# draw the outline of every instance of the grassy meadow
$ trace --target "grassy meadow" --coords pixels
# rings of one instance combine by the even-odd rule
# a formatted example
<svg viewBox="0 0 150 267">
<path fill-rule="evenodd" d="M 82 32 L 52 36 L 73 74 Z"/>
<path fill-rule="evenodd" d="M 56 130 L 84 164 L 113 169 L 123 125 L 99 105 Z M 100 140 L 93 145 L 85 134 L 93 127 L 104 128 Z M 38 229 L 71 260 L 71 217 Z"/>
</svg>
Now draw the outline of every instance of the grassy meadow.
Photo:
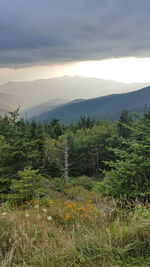
<svg viewBox="0 0 150 267">
<path fill-rule="evenodd" d="M 27 122 L 19 118 L 19 109 L 0 117 L 0 267 L 20 267 L 24 266 L 35 267 L 135 267 L 139 266 L 144 267 L 150 266 L 150 144 L 150 111 L 140 116 L 136 114 L 132 115 L 126 109 L 122 112 L 118 121 L 114 122 L 104 120 L 100 121 L 91 118 L 81 117 L 78 123 L 65 126 L 55 119 L 42 125 L 33 121 Z"/>
<path fill-rule="evenodd" d="M 150 265 L 150 208 L 138 203 L 134 204 L 134 208 L 129 205 L 128 209 L 120 208 L 114 200 L 107 199 L 92 191 L 79 188 L 68 190 L 68 195 L 55 192 L 51 192 L 47 198 L 40 199 L 34 199 L 25 203 L 21 208 L 11 207 L 5 202 L 0 209 L 0 267 L 12 266 L 59 267 L 99 267 L 140 266 L 145 267 Z"/>
</svg>

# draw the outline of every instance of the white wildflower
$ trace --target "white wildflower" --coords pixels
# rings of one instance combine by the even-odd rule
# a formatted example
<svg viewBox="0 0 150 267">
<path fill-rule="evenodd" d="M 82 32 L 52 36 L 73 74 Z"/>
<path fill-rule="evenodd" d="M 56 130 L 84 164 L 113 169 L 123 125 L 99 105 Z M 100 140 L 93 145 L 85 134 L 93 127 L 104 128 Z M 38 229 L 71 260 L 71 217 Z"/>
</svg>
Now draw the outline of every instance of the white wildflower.
<svg viewBox="0 0 150 267">
<path fill-rule="evenodd" d="M 2 216 L 4 216 L 8 213 L 6 212 L 4 212 L 3 211 Z"/>
<path fill-rule="evenodd" d="M 50 217 L 49 215 L 47 218 L 48 221 L 51 221 L 52 219 L 51 215 Z"/>
<path fill-rule="evenodd" d="M 29 213 L 25 213 L 25 217 L 29 217 L 31 215 Z"/>
<path fill-rule="evenodd" d="M 42 208 L 43 212 L 45 212 L 46 214 L 47 210 L 48 209 L 43 208 L 43 210 Z"/>
</svg>

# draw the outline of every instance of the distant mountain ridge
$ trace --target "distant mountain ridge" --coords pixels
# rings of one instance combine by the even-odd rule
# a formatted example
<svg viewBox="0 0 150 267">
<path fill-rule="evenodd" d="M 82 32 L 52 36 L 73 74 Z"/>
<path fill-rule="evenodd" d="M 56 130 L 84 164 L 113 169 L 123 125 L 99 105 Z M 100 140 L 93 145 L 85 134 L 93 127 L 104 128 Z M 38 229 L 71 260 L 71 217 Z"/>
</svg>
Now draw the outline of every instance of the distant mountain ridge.
<svg viewBox="0 0 150 267">
<path fill-rule="evenodd" d="M 55 99 L 53 100 L 52 100 L 48 102 L 35 106 L 22 112 L 21 111 L 21 116 L 25 117 L 26 119 L 34 116 L 38 116 L 41 113 L 52 110 L 53 109 L 59 107 L 64 104 L 70 101 L 63 99 Z"/>
<path fill-rule="evenodd" d="M 144 110 L 145 105 L 150 108 L 150 86 L 139 90 L 132 92 L 120 94 L 113 94 L 101 97 L 84 100 L 77 102 L 71 102 L 47 112 L 42 113 L 38 116 L 34 118 L 39 122 L 49 121 L 54 118 L 60 119 L 61 123 L 67 124 L 77 120 L 82 116 L 89 116 L 101 119 L 104 118 L 114 120 L 118 118 L 119 114 L 123 109 L 127 109 L 135 111 L 140 111 Z"/>
<path fill-rule="evenodd" d="M 1 98 L 0 104 L 5 103 L 6 110 L 10 110 L 12 106 L 15 108 L 20 105 L 21 111 L 24 111 L 28 109 L 34 108 L 36 109 L 31 111 L 36 115 L 35 111 L 39 112 L 39 108 L 36 108 L 36 106 L 39 106 L 44 105 L 40 108 L 46 108 L 46 109 L 41 111 L 46 111 L 47 109 L 47 103 L 52 103 L 55 99 L 59 99 L 63 102 L 64 99 L 71 101 L 75 99 L 88 99 L 108 95 L 112 93 L 122 93 L 136 90 L 149 85 L 150 84 L 135 84 L 137 83 L 130 84 L 120 83 L 108 80 L 104 80 L 96 78 L 86 78 L 77 76 L 75 77 L 64 76 L 64 77 L 45 79 L 27 82 L 28 81 L 20 82 L 10 82 L 6 84 L 0 85 L 0 94 L 6 95 Z M 7 102 L 8 96 L 12 95 L 13 106 L 10 98 Z"/>
</svg>

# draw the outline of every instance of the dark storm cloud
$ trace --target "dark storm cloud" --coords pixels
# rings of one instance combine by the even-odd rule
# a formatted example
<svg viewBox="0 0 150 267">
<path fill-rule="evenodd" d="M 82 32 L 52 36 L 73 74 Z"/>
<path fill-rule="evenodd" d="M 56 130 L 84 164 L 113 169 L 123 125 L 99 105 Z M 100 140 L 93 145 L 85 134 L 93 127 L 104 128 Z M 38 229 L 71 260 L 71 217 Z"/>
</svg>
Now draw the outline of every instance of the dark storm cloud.
<svg viewBox="0 0 150 267">
<path fill-rule="evenodd" d="M 150 4 L 149 0 L 68 0 L 12 0 L 0 0 L 0 66 L 9 66 L 18 64 L 22 65 L 51 62 L 57 62 L 77 60 L 96 60 L 113 57 L 130 56 L 150 56 L 150 18 L 149 16 Z"/>
</svg>

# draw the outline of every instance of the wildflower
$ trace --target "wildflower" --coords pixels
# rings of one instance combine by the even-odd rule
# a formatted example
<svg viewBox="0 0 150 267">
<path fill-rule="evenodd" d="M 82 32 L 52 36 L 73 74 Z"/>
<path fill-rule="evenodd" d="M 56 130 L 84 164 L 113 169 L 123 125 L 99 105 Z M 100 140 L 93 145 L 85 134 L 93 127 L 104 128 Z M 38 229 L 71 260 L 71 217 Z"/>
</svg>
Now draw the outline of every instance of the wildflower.
<svg viewBox="0 0 150 267">
<path fill-rule="evenodd" d="M 70 219 L 71 218 L 71 214 L 67 213 L 64 215 L 64 219 L 65 221 Z"/>
<path fill-rule="evenodd" d="M 76 203 L 67 201 L 65 201 L 65 205 L 70 208 L 72 208 L 76 207 Z"/>
<path fill-rule="evenodd" d="M 43 208 L 43 210 L 42 208 L 43 212 L 45 212 L 46 214 L 47 210 L 48 209 Z"/>
<path fill-rule="evenodd" d="M 48 221 L 51 221 L 52 219 L 51 215 L 50 217 L 49 215 L 47 218 Z"/>
<path fill-rule="evenodd" d="M 2 216 L 4 216 L 8 213 L 6 212 L 4 212 L 3 211 Z"/>
<path fill-rule="evenodd" d="M 25 213 L 25 217 L 29 217 L 31 215 L 29 213 Z"/>
<path fill-rule="evenodd" d="M 91 210 L 95 208 L 90 204 L 87 206 L 87 209 Z"/>
<path fill-rule="evenodd" d="M 78 206 L 77 211 L 84 211 L 86 209 L 83 207 L 79 207 Z"/>
</svg>

